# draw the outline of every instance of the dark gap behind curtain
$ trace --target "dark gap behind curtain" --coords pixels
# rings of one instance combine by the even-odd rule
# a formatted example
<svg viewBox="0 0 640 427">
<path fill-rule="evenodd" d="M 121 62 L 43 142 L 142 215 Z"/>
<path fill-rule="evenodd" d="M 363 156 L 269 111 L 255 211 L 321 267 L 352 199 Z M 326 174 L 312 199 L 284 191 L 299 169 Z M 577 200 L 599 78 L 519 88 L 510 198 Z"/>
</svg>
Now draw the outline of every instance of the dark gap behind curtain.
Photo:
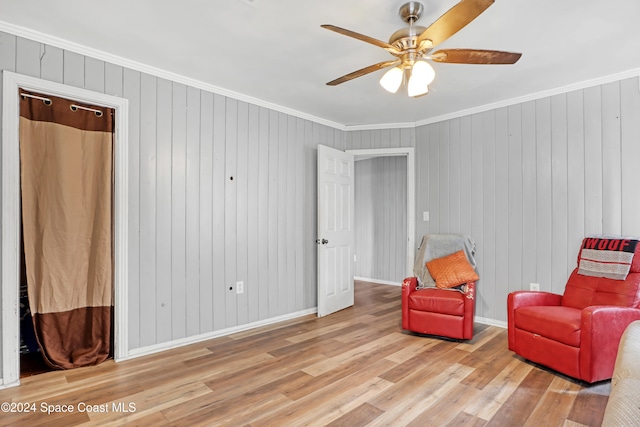
<svg viewBox="0 0 640 427">
<path fill-rule="evenodd" d="M 29 301 L 36 337 L 45 360 L 51 367 L 63 369 L 99 364 L 112 355 L 113 305 L 113 153 L 114 109 L 84 104 L 62 98 L 20 90 L 20 93 L 47 98 L 50 102 L 24 96 L 20 96 L 20 149 L 24 251 Z M 73 105 L 101 111 L 101 116 L 81 108 L 72 109 Z"/>
</svg>

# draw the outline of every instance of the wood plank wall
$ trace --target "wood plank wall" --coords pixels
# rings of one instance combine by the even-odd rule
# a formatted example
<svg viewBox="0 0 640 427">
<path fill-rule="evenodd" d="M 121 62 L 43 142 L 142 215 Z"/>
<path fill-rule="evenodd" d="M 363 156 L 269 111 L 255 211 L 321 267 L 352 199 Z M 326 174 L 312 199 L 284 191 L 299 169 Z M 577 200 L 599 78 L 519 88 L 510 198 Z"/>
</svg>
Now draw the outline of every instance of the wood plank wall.
<svg viewBox="0 0 640 427">
<path fill-rule="evenodd" d="M 346 132 L 299 118 L 15 36 L 0 32 L 0 68 L 6 70 L 127 98 L 130 103 L 129 168 L 129 349 L 133 350 L 311 309 L 316 306 L 316 156 L 318 143 L 344 150 Z M 238 295 L 235 291 L 235 281 L 243 281 L 245 292 Z"/>
<path fill-rule="evenodd" d="M 580 241 L 587 234 L 640 235 L 640 201 L 636 171 L 640 162 L 640 96 L 639 79 L 635 77 L 416 128 L 417 214 L 416 234 L 458 232 L 471 235 L 478 244 L 477 258 L 481 280 L 478 287 L 477 316 L 506 322 L 506 296 L 511 290 L 528 289 L 531 282 L 539 282 L 542 290 L 562 293 L 568 275 L 574 267 Z M 421 211 L 430 211 L 430 222 L 421 222 Z"/>
</svg>

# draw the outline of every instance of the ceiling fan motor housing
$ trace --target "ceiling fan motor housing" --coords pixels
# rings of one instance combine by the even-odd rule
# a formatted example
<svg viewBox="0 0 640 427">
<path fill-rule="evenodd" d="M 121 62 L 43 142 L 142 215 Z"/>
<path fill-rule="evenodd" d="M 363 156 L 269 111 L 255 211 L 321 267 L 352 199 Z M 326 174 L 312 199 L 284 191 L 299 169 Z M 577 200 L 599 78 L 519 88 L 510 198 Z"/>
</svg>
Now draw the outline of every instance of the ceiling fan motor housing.
<svg viewBox="0 0 640 427">
<path fill-rule="evenodd" d="M 411 24 L 419 19 L 424 9 L 422 4 L 419 2 L 412 1 L 402 5 L 399 10 L 400 16 L 404 22 Z"/>
</svg>

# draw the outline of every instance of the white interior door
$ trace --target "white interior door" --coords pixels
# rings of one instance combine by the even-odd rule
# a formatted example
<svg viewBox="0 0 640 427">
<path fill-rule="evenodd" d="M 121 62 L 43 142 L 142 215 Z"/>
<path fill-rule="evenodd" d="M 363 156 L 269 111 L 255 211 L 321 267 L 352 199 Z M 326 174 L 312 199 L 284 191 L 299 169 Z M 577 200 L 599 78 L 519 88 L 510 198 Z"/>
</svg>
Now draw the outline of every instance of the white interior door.
<svg viewBox="0 0 640 427">
<path fill-rule="evenodd" d="M 354 283 L 353 260 L 354 234 L 354 157 L 352 153 L 348 153 L 325 146 L 319 144 L 318 149 L 318 232 L 317 236 L 318 250 L 317 260 L 318 266 L 318 316 L 321 317 L 354 305 Z"/>
</svg>

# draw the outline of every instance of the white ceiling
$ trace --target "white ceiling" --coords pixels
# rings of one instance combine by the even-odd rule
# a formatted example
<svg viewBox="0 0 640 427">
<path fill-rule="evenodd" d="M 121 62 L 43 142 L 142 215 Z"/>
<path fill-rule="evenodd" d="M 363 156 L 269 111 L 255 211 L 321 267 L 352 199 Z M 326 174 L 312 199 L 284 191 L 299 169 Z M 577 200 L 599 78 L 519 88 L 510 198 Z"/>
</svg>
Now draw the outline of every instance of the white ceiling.
<svg viewBox="0 0 640 427">
<path fill-rule="evenodd" d="M 521 97 L 640 68 L 640 0 L 498 0 L 478 18 L 439 47 L 489 49 L 522 52 L 523 56 L 516 65 L 481 65 L 433 64 L 437 74 L 429 95 L 416 99 L 386 92 L 377 84 L 384 70 L 333 87 L 325 86 L 326 82 L 357 69 L 392 58 L 384 49 L 320 28 L 320 24 L 331 24 L 386 41 L 393 32 L 405 25 L 398 16 L 398 8 L 405 0 L 113 0 L 106 2 L 79 0 L 1 0 L 0 21 L 52 36 L 113 55 L 178 74 L 217 87 L 342 125 L 366 125 L 416 122 Z M 459 0 L 424 0 L 425 12 L 417 25 L 427 26 L 454 5 Z"/>
</svg>

